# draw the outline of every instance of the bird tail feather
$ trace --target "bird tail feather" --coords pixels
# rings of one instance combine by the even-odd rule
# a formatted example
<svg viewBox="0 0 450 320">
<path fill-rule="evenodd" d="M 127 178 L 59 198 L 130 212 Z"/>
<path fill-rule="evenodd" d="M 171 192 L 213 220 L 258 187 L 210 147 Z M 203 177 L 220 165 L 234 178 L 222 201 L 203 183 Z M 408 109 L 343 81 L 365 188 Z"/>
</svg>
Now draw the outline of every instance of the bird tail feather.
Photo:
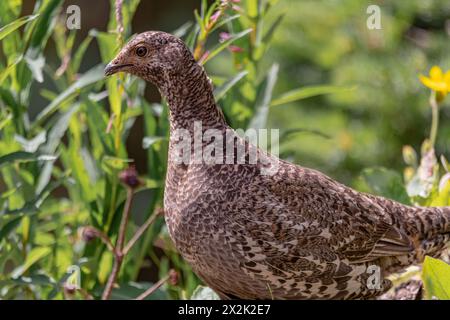
<svg viewBox="0 0 450 320">
<path fill-rule="evenodd" d="M 450 207 L 429 207 L 425 208 L 418 208 L 415 221 L 419 234 L 419 242 L 420 244 L 417 253 L 420 260 L 422 260 L 427 255 L 438 257 L 446 248 L 450 248 Z"/>
</svg>

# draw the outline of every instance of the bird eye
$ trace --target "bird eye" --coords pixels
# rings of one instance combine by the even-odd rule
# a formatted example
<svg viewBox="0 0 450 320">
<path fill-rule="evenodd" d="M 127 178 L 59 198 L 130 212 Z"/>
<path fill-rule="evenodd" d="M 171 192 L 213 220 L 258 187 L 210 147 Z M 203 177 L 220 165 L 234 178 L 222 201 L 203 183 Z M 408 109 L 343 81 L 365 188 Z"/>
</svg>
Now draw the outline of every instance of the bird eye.
<svg viewBox="0 0 450 320">
<path fill-rule="evenodd" d="M 136 49 L 136 54 L 140 57 L 144 57 L 147 53 L 147 48 L 143 46 L 141 46 Z"/>
</svg>

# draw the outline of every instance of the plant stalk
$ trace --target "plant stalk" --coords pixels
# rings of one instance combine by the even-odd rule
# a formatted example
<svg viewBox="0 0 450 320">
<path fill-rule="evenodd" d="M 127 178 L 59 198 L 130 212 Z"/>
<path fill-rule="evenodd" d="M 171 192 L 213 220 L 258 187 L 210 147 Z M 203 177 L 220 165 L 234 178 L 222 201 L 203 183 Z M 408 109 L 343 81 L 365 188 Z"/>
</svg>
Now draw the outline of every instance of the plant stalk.
<svg viewBox="0 0 450 320">
<path fill-rule="evenodd" d="M 102 296 L 102 300 L 108 300 L 112 292 L 113 286 L 116 281 L 121 268 L 124 256 L 123 251 L 123 247 L 126 233 L 126 229 L 131 212 L 131 209 L 134 192 L 133 188 L 127 188 L 127 196 L 126 201 L 123 212 L 118 235 L 114 249 L 114 262 L 113 266 L 112 271 L 109 277 Z"/>
<path fill-rule="evenodd" d="M 147 220 L 143 225 L 141 225 L 133 237 L 129 241 L 125 246 L 123 250 L 124 255 L 128 254 L 129 252 L 135 244 L 141 237 L 151 224 L 153 224 L 156 219 L 159 215 L 160 214 L 158 210 L 156 210 Z"/>
<path fill-rule="evenodd" d="M 143 300 L 147 297 L 152 294 L 166 282 L 169 280 L 169 275 L 168 275 L 161 279 L 151 287 L 145 291 L 145 292 L 138 296 L 135 300 Z"/>
<path fill-rule="evenodd" d="M 430 134 L 430 140 L 431 144 L 434 148 L 436 142 L 438 129 L 439 121 L 439 107 L 436 98 L 436 92 L 433 91 L 430 97 L 430 103 L 432 111 L 432 120 Z"/>
</svg>

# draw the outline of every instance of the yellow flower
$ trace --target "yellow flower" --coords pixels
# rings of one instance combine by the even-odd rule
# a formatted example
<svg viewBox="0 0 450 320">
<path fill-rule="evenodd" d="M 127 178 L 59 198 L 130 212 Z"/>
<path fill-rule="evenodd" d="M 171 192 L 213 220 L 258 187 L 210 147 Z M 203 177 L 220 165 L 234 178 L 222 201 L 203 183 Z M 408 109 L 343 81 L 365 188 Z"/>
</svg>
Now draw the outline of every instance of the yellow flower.
<svg viewBox="0 0 450 320">
<path fill-rule="evenodd" d="M 440 67 L 434 65 L 430 70 L 429 77 L 423 76 L 425 75 L 420 75 L 419 79 L 425 86 L 431 89 L 436 92 L 438 100 L 443 99 L 450 91 L 450 70 L 444 74 Z"/>
</svg>

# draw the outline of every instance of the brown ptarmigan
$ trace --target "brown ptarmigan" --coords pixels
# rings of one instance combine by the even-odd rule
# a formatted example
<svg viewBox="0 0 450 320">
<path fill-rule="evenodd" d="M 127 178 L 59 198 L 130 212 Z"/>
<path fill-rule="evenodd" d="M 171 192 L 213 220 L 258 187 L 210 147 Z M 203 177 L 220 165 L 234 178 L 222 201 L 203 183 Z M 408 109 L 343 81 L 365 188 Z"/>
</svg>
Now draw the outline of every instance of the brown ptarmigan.
<svg viewBox="0 0 450 320">
<path fill-rule="evenodd" d="M 230 143 L 223 143 L 223 152 L 216 151 L 214 162 L 200 161 L 194 156 L 217 140 L 225 141 L 231 130 L 215 101 L 211 84 L 203 68 L 194 59 L 190 51 L 180 39 L 163 32 L 145 32 L 132 39 L 105 69 L 106 75 L 122 72 L 130 73 L 156 85 L 168 103 L 170 111 L 170 129 L 171 133 L 164 201 L 165 217 L 170 235 L 179 251 L 201 279 L 225 299 L 350 299 L 375 297 L 386 291 L 392 284 L 384 277 L 405 267 L 422 261 L 425 255 L 437 256 L 448 244 L 450 237 L 450 208 L 423 208 L 407 206 L 384 198 L 358 192 L 335 181 L 320 172 L 286 162 L 258 148 L 234 133 Z M 200 137 L 200 145 L 195 145 L 196 124 L 200 123 L 200 136 L 215 130 L 214 140 Z M 193 138 L 187 148 L 179 148 L 185 141 L 180 132 Z M 239 155 L 239 150 L 244 150 L 244 157 L 225 157 L 230 150 Z M 257 161 L 251 162 L 251 154 L 257 154 Z"/>
</svg>

